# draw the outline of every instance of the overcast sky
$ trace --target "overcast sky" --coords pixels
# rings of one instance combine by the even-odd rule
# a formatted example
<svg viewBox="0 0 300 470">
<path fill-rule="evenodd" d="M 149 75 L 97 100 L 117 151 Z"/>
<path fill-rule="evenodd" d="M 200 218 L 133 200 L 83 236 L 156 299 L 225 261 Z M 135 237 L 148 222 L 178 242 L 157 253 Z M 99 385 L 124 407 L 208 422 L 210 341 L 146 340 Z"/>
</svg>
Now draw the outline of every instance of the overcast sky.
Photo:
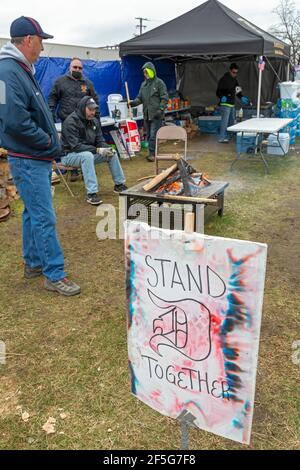
<svg viewBox="0 0 300 470">
<path fill-rule="evenodd" d="M 92 46 L 101 46 L 117 44 L 131 38 L 136 31 L 136 22 L 135 17 L 143 17 L 152 20 L 147 23 L 147 30 L 152 29 L 196 7 L 204 2 L 200 0 L 105 0 L 89 0 L 78 2 L 74 0 L 0 0 L 0 37 L 9 37 L 9 25 L 16 18 L 22 15 L 33 17 L 40 22 L 44 30 L 55 36 L 54 41 L 58 43 Z M 278 21 L 272 11 L 280 0 L 222 0 L 222 3 L 265 30 Z M 300 9 L 300 0 L 295 0 L 296 7 Z"/>
</svg>

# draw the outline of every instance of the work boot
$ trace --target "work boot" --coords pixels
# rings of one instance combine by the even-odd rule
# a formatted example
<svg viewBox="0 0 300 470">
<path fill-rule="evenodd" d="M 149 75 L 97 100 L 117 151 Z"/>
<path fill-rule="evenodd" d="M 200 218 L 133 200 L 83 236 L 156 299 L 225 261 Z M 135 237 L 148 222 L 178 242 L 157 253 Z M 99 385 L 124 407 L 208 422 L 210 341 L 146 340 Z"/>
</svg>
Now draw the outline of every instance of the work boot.
<svg viewBox="0 0 300 470">
<path fill-rule="evenodd" d="M 153 155 L 149 155 L 146 157 L 147 161 L 152 162 L 156 161 L 155 160 L 155 159 Z"/>
<path fill-rule="evenodd" d="M 80 294 L 81 290 L 80 286 L 66 278 L 63 279 L 58 281 L 51 281 L 50 279 L 46 278 L 45 277 L 44 285 L 45 289 L 50 290 L 48 291 L 56 292 L 62 295 L 67 296 L 73 296 L 79 294 Z"/>
<path fill-rule="evenodd" d="M 24 277 L 27 279 L 32 279 L 38 277 L 42 275 L 42 268 L 41 266 L 35 267 L 32 268 L 25 264 L 24 269 Z"/>
</svg>

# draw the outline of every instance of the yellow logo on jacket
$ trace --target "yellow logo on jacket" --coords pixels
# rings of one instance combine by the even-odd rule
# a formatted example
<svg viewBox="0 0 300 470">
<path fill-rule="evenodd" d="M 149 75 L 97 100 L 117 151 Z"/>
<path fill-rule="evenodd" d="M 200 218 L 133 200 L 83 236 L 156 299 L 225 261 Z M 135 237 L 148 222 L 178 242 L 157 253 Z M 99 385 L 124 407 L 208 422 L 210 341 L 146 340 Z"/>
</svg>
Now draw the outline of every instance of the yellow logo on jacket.
<svg viewBox="0 0 300 470">
<path fill-rule="evenodd" d="M 87 85 L 85 84 L 83 84 L 82 83 L 81 88 L 82 93 L 86 94 L 87 92 Z"/>
</svg>

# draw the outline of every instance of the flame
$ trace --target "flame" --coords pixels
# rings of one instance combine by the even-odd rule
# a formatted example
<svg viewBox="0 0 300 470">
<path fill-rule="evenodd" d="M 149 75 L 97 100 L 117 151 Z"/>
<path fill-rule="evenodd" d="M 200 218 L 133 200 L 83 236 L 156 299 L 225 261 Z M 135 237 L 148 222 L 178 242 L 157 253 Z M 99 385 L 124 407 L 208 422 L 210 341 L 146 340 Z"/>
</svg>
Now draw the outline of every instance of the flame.
<svg viewBox="0 0 300 470">
<path fill-rule="evenodd" d="M 155 192 L 161 193 L 159 192 L 167 191 L 171 193 L 177 193 L 181 191 L 182 189 L 182 183 L 180 182 L 175 182 L 171 184 L 164 184 L 158 188 L 159 189 Z"/>
<path fill-rule="evenodd" d="M 179 182 L 175 182 L 169 186 L 168 189 L 171 191 L 177 191 L 181 190 L 182 184 L 178 183 Z"/>
<path fill-rule="evenodd" d="M 171 174 L 160 186 L 155 192 L 159 194 L 165 194 L 167 193 L 175 195 L 182 194 L 183 188 L 183 184 L 181 179 L 177 179 L 175 182 L 171 182 L 173 178 L 176 179 L 176 176 L 179 176 L 179 170 L 175 171 L 177 172 Z M 190 188 L 193 194 L 195 195 L 199 194 L 200 190 L 201 189 L 211 185 L 211 181 L 208 178 L 208 174 L 203 174 L 199 172 L 199 173 L 190 174 L 189 179 Z"/>
</svg>

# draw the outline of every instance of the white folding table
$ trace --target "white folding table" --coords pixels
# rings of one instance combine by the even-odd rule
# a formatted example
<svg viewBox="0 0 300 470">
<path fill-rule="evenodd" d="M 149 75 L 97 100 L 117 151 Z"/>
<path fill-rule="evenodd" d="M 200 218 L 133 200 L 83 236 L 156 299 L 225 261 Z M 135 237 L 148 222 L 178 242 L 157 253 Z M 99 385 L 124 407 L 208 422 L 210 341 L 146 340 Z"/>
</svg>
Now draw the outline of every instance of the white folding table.
<svg viewBox="0 0 300 470">
<path fill-rule="evenodd" d="M 275 135 L 277 138 L 278 145 L 282 150 L 284 156 L 286 155 L 279 138 L 279 131 L 288 126 L 292 121 L 292 119 L 276 118 L 253 118 L 239 123 L 227 128 L 227 132 L 242 133 L 242 139 L 245 133 L 251 133 L 256 134 L 255 152 L 251 157 L 259 155 L 260 159 L 264 164 L 266 173 L 269 173 L 269 168 L 266 160 L 262 151 L 262 147 L 261 142 L 265 134 L 270 135 Z M 236 158 L 231 165 L 231 170 L 237 161 L 246 160 L 245 158 L 242 158 L 240 153 L 238 153 Z M 247 160 L 248 160 L 250 155 L 249 154 Z M 262 136 L 262 139 L 259 137 Z"/>
<path fill-rule="evenodd" d="M 106 117 L 100 117 L 101 125 L 101 127 L 106 127 L 115 126 L 116 122 L 122 122 L 122 120 L 116 120 L 108 116 L 104 116 Z M 57 132 L 61 133 L 62 128 L 62 124 L 60 123 L 55 123 L 55 125 Z"/>
</svg>

